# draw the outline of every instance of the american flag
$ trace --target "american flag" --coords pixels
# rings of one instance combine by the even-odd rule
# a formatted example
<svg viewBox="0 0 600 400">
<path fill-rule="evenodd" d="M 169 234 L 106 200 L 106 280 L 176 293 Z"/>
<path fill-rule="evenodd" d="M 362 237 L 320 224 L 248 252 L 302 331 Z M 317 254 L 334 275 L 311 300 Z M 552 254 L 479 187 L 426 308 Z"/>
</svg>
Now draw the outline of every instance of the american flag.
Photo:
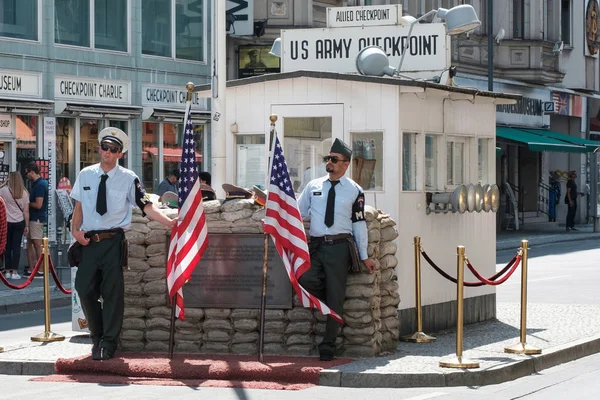
<svg viewBox="0 0 600 400">
<path fill-rule="evenodd" d="M 265 233 L 270 234 L 277 250 L 282 259 L 293 287 L 304 307 L 315 307 L 325 315 L 329 314 L 338 322 L 343 323 L 342 318 L 325 304 L 302 287 L 297 280 L 310 268 L 310 258 L 306 236 L 301 216 L 297 203 L 280 142 L 275 133 L 273 151 L 271 156 L 270 183 L 268 192 L 264 228 Z"/>
<path fill-rule="evenodd" d="M 187 110 L 180 171 L 179 190 L 179 217 L 176 225 L 172 230 L 167 262 L 167 282 L 170 299 L 175 295 L 175 317 L 183 321 L 184 317 L 183 285 L 189 280 L 192 273 L 208 245 L 207 226 L 203 206 L 195 154 L 193 128 L 191 117 L 191 103 Z"/>
</svg>

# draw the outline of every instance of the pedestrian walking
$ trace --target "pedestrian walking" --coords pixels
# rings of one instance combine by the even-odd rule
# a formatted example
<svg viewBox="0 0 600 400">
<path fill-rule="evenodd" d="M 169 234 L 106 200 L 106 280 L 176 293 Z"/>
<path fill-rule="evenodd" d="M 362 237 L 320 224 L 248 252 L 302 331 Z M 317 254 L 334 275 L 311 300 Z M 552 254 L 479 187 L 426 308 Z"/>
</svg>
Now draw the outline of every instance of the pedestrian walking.
<svg viewBox="0 0 600 400">
<path fill-rule="evenodd" d="M 0 196 L 4 201 L 6 207 L 7 221 L 6 250 L 4 254 L 5 278 L 15 280 L 22 278 L 18 273 L 23 236 L 29 234 L 29 222 L 30 218 L 29 211 L 29 194 L 25 188 L 23 179 L 20 173 L 15 171 L 10 173 L 7 180 L 0 185 Z"/>
<path fill-rule="evenodd" d="M 75 284 L 88 325 L 93 344 L 92 351 L 92 360 L 106 360 L 113 359 L 122 325 L 124 308 L 124 283 L 122 267 L 127 263 L 127 243 L 123 232 L 130 227 L 132 216 L 132 207 L 137 205 L 144 215 L 163 224 L 170 229 L 175 225 L 175 221 L 162 214 L 146 195 L 143 186 L 134 172 L 118 165 L 118 161 L 128 149 L 130 138 L 121 130 L 113 127 L 103 129 L 98 135 L 100 146 L 100 163 L 89 166 L 80 171 L 70 195 L 75 201 L 71 227 L 73 236 L 81 246 L 81 258 L 78 267 Z"/>
<path fill-rule="evenodd" d="M 33 269 L 42 253 L 42 240 L 44 233 L 44 228 L 47 223 L 48 213 L 48 196 L 49 190 L 48 181 L 41 176 L 39 167 L 34 161 L 25 166 L 25 174 L 26 178 L 33 182 L 30 193 L 29 214 L 29 232 L 27 238 L 27 248 L 28 267 L 24 273 L 24 276 L 29 277 Z M 39 271 L 35 278 L 43 276 L 43 272 Z"/>
<path fill-rule="evenodd" d="M 567 192 L 565 196 L 565 202 L 568 206 L 568 210 L 566 220 L 566 231 L 576 231 L 579 230 L 575 228 L 575 219 L 577 208 L 577 197 L 585 194 L 577 191 L 577 185 L 576 181 L 577 175 L 576 171 L 570 171 L 569 176 L 567 183 Z"/>
<path fill-rule="evenodd" d="M 323 157 L 328 175 L 310 181 L 300 195 L 298 201 L 298 207 L 303 218 L 311 216 L 309 249 L 311 260 L 311 266 L 299 279 L 299 283 L 308 291 L 326 304 L 342 317 L 346 290 L 346 280 L 350 266 L 358 267 L 358 257 L 362 260 L 371 274 L 376 268 L 375 260 L 369 258 L 367 252 L 368 235 L 364 212 L 364 195 L 361 187 L 345 175 L 350 164 L 352 151 L 342 140 L 335 139 L 328 156 Z M 334 358 L 336 338 L 338 334 L 340 324 L 328 315 L 323 339 L 318 347 L 320 360 L 329 361 Z"/>
</svg>

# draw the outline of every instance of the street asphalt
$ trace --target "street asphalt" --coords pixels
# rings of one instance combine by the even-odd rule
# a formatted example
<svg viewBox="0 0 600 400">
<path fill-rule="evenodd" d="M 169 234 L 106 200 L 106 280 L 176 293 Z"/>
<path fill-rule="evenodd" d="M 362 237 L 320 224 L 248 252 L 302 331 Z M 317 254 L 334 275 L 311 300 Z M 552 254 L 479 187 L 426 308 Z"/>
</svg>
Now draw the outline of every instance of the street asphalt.
<svg viewBox="0 0 600 400">
<path fill-rule="evenodd" d="M 320 383 L 327 386 L 389 388 L 398 387 L 480 386 L 500 383 L 526 376 L 554 366 L 600 352 L 600 319 L 589 317 L 600 314 L 600 304 L 575 305 L 571 304 L 528 304 L 526 344 L 542 351 L 540 355 L 522 355 L 505 353 L 505 347 L 519 343 L 520 321 L 520 304 L 503 302 L 497 304 L 497 319 L 464 327 L 463 357 L 480 363 L 478 368 L 465 369 L 443 368 L 439 366 L 440 361 L 456 357 L 456 335 L 454 330 L 436 333 L 437 340 L 432 343 L 400 343 L 396 352 L 384 356 L 357 360 L 333 370 L 321 371 Z M 0 374 L 19 375 L 45 375 L 53 373 L 55 360 L 60 357 L 75 357 L 89 354 L 91 346 L 88 339 L 70 330 L 68 317 L 70 298 L 51 286 L 52 307 L 64 307 L 59 310 L 53 310 L 64 314 L 62 323 L 57 325 L 61 331 L 51 330 L 66 336 L 66 341 L 42 343 L 30 341 L 25 334 L 21 340 L 9 340 L 0 354 Z M 591 226 L 582 226 L 578 232 L 567 232 L 558 228 L 536 231 L 501 232 L 497 236 L 497 248 L 499 252 L 519 248 L 522 239 L 528 239 L 530 247 L 573 241 L 592 243 L 600 238 L 600 233 L 593 233 Z M 19 291 L 11 290 L 5 287 L 0 288 L 0 320 L 18 317 L 14 314 L 39 308 L 43 298 L 42 279 L 36 279 L 31 287 Z M 70 283 L 63 278 L 64 285 L 70 288 Z M 8 330 L 0 326 L 0 331 Z"/>
</svg>

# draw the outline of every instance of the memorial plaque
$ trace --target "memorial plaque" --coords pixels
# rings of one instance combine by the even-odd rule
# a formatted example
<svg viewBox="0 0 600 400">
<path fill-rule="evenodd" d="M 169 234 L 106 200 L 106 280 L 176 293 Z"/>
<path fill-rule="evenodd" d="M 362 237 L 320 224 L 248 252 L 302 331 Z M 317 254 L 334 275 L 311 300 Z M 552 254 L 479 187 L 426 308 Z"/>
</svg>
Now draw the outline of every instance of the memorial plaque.
<svg viewBox="0 0 600 400">
<path fill-rule="evenodd" d="M 264 235 L 248 234 L 220 234 L 210 233 L 209 238 L 209 244 L 202 258 L 193 272 L 190 281 L 183 286 L 184 299 L 186 307 L 211 308 L 260 308 L 262 292 L 262 271 L 264 251 Z M 278 309 L 292 309 L 292 287 L 284 265 L 271 240 L 269 240 L 267 293 L 267 307 Z"/>
</svg>

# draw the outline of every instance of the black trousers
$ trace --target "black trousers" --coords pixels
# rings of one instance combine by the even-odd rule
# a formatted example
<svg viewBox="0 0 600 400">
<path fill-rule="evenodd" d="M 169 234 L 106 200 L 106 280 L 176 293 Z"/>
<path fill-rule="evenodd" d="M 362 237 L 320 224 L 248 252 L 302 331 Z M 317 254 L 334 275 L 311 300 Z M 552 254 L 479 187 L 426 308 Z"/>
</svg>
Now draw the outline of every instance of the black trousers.
<svg viewBox="0 0 600 400">
<path fill-rule="evenodd" d="M 82 247 L 82 260 L 78 267 L 75 283 L 75 287 L 80 298 L 81 305 L 87 320 L 91 338 L 94 343 L 99 343 L 101 347 L 112 350 L 117 348 L 118 340 L 122 325 L 124 309 L 124 281 L 121 263 L 121 243 L 124 233 L 118 233 L 111 238 L 96 242 L 91 241 L 88 245 Z M 102 303 L 98 302 L 102 296 Z"/>
<path fill-rule="evenodd" d="M 575 225 L 575 219 L 577 208 L 577 202 L 575 201 L 573 207 L 569 206 L 566 221 L 566 227 L 569 228 L 573 228 Z"/>
<path fill-rule="evenodd" d="M 335 244 L 319 244 L 318 246 L 313 243 L 310 244 L 311 266 L 299 279 L 299 283 L 309 292 L 321 300 L 328 306 L 342 317 L 346 291 L 346 283 L 348 272 L 348 268 L 350 261 L 349 244 L 345 241 Z M 340 324 L 331 317 L 327 316 L 326 329 L 322 342 L 318 346 L 320 351 L 324 349 L 334 351 L 336 338 L 339 330 Z"/>
<path fill-rule="evenodd" d="M 18 270 L 20 261 L 22 239 L 25 226 L 25 221 L 14 223 L 7 223 L 7 239 L 5 255 L 4 254 L 5 263 L 4 268 L 10 270 Z"/>
</svg>

